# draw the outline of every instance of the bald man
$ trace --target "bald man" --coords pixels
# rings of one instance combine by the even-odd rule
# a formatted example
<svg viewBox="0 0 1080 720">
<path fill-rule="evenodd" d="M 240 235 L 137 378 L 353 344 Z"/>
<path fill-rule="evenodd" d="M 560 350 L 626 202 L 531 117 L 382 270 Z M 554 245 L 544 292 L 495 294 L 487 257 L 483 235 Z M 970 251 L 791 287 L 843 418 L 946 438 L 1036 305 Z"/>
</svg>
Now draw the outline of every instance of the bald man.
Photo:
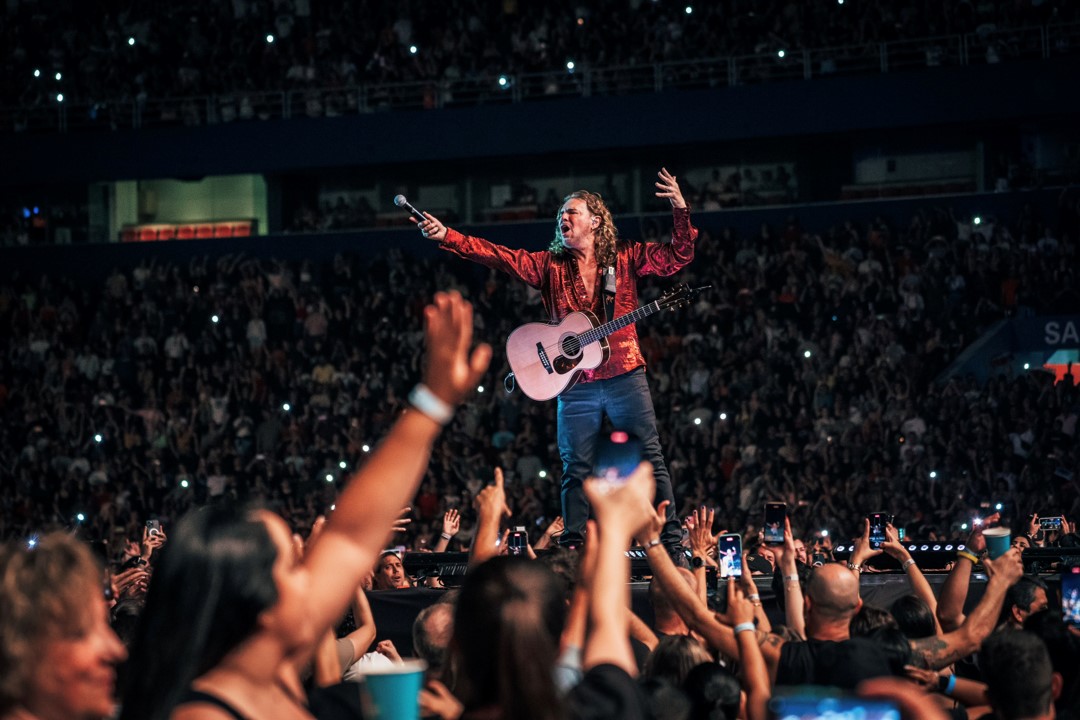
<svg viewBox="0 0 1080 720">
<path fill-rule="evenodd" d="M 828 564 L 815 569 L 807 584 L 805 594 L 806 642 L 794 643 L 784 642 L 778 648 L 778 659 L 775 650 L 765 652 L 767 658 L 772 655 L 775 662 L 775 685 L 821 684 L 853 689 L 861 680 L 891 674 L 887 656 L 876 644 L 867 639 L 850 637 L 850 621 L 862 606 L 858 577 L 841 564 Z M 765 648 L 772 645 L 766 638 Z"/>
</svg>

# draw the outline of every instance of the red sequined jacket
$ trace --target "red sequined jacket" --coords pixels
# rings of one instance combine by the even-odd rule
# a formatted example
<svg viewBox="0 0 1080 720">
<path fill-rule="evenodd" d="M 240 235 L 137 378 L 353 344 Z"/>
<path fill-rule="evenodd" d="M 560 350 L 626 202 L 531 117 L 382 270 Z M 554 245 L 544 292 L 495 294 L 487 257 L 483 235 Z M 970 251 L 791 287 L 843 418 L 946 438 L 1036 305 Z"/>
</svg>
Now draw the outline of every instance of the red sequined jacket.
<svg viewBox="0 0 1080 720">
<path fill-rule="evenodd" d="M 575 260 L 569 254 L 558 258 L 547 251 L 534 252 L 507 248 L 477 237 L 466 236 L 450 228 L 440 246 L 461 257 L 509 274 L 540 290 L 544 306 L 552 320 L 557 322 L 572 312 L 587 310 L 604 319 L 603 268 L 599 268 L 591 304 Z M 691 225 L 688 208 L 673 210 L 674 229 L 671 243 L 617 242 L 615 317 L 635 311 L 639 305 L 636 278 L 645 275 L 670 276 L 692 262 L 698 230 Z M 631 325 L 608 336 L 611 351 L 609 359 L 594 370 L 584 372 L 581 382 L 612 378 L 646 364 L 640 350 L 635 326 Z"/>
</svg>

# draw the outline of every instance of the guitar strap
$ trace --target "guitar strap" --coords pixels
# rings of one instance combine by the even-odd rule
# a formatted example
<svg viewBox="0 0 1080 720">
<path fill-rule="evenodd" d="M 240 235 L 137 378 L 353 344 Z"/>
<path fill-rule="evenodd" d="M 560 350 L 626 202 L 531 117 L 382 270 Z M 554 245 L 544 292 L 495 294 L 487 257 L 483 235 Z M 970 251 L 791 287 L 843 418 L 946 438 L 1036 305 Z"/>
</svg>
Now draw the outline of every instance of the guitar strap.
<svg viewBox="0 0 1080 720">
<path fill-rule="evenodd" d="M 614 320 L 616 291 L 616 270 L 614 264 L 606 268 L 604 272 L 603 289 L 604 293 L 605 323 Z"/>
</svg>

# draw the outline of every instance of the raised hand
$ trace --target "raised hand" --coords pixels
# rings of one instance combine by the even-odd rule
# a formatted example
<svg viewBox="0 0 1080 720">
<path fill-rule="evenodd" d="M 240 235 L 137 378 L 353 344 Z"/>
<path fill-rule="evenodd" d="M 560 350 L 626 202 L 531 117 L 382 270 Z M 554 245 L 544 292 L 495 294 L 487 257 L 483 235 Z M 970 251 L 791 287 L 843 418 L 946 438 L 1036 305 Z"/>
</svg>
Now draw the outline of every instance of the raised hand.
<svg viewBox="0 0 1080 720">
<path fill-rule="evenodd" d="M 862 566 L 867 559 L 882 554 L 882 549 L 871 549 L 869 537 L 870 529 L 870 523 L 868 518 L 863 519 L 864 526 L 862 534 L 856 541 L 850 558 L 850 562 L 855 565 Z"/>
<path fill-rule="evenodd" d="M 398 517 L 393 522 L 393 532 L 400 533 L 406 532 L 409 524 L 411 524 L 412 520 L 409 516 L 412 509 L 410 506 L 405 506 L 399 513 Z"/>
<path fill-rule="evenodd" d="M 900 543 L 898 533 L 895 527 L 891 523 L 887 523 L 885 529 L 886 540 L 882 545 L 881 549 L 891 557 L 902 563 L 910 558 L 910 554 L 906 548 Z"/>
<path fill-rule="evenodd" d="M 628 538 L 637 535 L 642 529 L 653 525 L 655 512 L 651 504 L 655 491 L 655 484 L 652 465 L 648 462 L 642 462 L 629 476 L 623 484 L 615 484 L 596 478 L 591 478 L 586 481 L 584 487 L 585 493 L 595 513 L 601 531 L 607 532 L 614 527 L 625 531 Z"/>
<path fill-rule="evenodd" d="M 424 212 L 425 219 L 421 221 L 410 215 L 410 221 L 417 225 L 424 237 L 430 239 L 441 242 L 445 239 L 447 232 L 447 227 L 439 220 L 429 213 Z"/>
<path fill-rule="evenodd" d="M 693 554 L 706 557 L 715 552 L 718 539 L 718 535 L 712 534 L 711 529 L 714 522 L 715 510 L 702 507 L 694 510 L 691 516 L 692 522 L 688 522 L 690 547 Z"/>
<path fill-rule="evenodd" d="M 659 198 L 665 198 L 669 200 L 673 208 L 685 208 L 686 204 L 676 179 L 666 168 L 662 168 L 658 173 L 659 180 L 654 184 L 658 189 L 655 195 Z"/>
<path fill-rule="evenodd" d="M 993 523 L 996 523 L 1000 517 L 1000 513 L 995 513 L 985 518 L 981 525 L 975 525 L 970 533 L 965 547 L 970 551 L 978 555 L 986 550 L 986 543 L 983 534 L 983 529 Z"/>
<path fill-rule="evenodd" d="M 460 514 L 457 509 L 451 508 L 444 513 L 443 524 L 443 533 L 452 537 L 458 533 L 460 529 Z"/>
<path fill-rule="evenodd" d="M 474 504 L 481 517 L 486 518 L 510 517 L 512 513 L 506 502 L 504 476 L 501 468 L 496 467 L 494 471 L 494 483 L 484 487 L 474 500 Z"/>
<path fill-rule="evenodd" d="M 436 293 L 432 303 L 425 308 L 425 339 L 427 351 L 425 360 L 424 383 L 440 400 L 454 406 L 475 390 L 480 378 L 488 367 L 492 354 L 491 347 L 485 343 L 478 344 L 470 353 L 473 334 L 473 313 L 471 304 L 464 300 L 457 291 Z"/>
</svg>

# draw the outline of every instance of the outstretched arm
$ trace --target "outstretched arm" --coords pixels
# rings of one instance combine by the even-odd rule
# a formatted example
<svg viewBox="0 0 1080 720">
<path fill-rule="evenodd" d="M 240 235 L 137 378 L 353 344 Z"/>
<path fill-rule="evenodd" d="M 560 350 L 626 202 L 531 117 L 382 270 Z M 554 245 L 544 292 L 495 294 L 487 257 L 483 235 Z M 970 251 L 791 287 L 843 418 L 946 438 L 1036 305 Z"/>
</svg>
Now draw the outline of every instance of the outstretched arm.
<svg viewBox="0 0 1080 720">
<path fill-rule="evenodd" d="M 427 354 L 423 385 L 425 390 L 416 399 L 417 407 L 410 408 L 401 416 L 361 469 L 353 475 L 336 503 L 337 507 L 322 533 L 310 547 L 302 562 L 308 575 L 308 611 L 314 625 L 320 629 L 330 627 L 344 610 L 364 575 L 371 570 L 380 550 L 389 537 L 395 518 L 415 494 L 427 466 L 432 445 L 448 415 L 475 387 L 490 361 L 492 348 L 483 344 L 472 350 L 472 307 L 456 292 L 436 294 L 434 302 L 425 309 L 425 331 Z"/>
<path fill-rule="evenodd" d="M 990 576 L 982 598 L 960 628 L 953 632 L 913 641 L 911 645 L 914 652 L 922 654 L 931 669 L 941 669 L 978 650 L 982 642 L 994 629 L 1002 607 L 1006 591 L 1023 576 L 1023 567 L 1019 551 L 1014 549 L 994 561 L 983 560 Z"/>
</svg>

